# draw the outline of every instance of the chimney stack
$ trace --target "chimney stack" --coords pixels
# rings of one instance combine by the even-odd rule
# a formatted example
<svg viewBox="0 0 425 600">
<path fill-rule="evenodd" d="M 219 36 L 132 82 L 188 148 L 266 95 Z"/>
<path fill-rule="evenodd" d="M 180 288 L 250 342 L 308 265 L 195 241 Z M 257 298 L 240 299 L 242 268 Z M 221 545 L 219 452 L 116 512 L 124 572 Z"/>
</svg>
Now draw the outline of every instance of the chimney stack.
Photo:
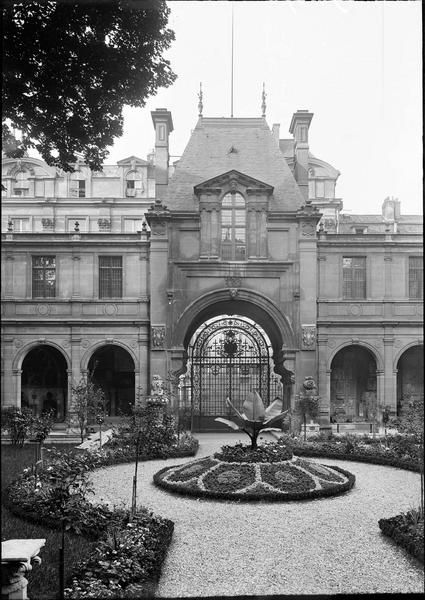
<svg viewBox="0 0 425 600">
<path fill-rule="evenodd" d="M 290 126 L 289 131 L 293 135 L 295 142 L 295 167 L 294 172 L 295 178 L 306 201 L 308 200 L 308 176 L 309 160 L 308 156 L 309 152 L 308 135 L 309 127 L 313 116 L 314 115 L 307 110 L 299 110 L 293 114 Z"/>
<path fill-rule="evenodd" d="M 277 145 L 279 146 L 280 125 L 279 123 L 278 123 L 276 123 L 272 125 L 272 134 L 275 140 Z"/>
<path fill-rule="evenodd" d="M 173 124 L 171 112 L 164 108 L 158 108 L 154 111 L 151 111 L 151 114 L 156 134 L 155 141 L 155 169 L 156 191 L 156 197 L 161 197 L 162 192 L 165 191 L 168 181 L 169 155 L 169 135 L 173 130 Z"/>
</svg>

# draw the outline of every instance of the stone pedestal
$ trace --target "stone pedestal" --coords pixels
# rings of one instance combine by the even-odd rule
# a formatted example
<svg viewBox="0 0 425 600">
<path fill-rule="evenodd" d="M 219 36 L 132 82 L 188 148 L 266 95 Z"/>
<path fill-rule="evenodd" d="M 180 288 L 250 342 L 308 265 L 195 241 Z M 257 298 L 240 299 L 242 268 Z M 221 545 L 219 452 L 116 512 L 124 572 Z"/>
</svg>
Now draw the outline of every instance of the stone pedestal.
<svg viewBox="0 0 425 600">
<path fill-rule="evenodd" d="M 25 576 L 28 572 L 32 570 L 32 561 L 39 564 L 42 560 L 37 556 L 41 548 L 45 545 L 46 539 L 15 539 L 6 541 L 1 543 L 1 560 L 2 580 L 1 595 L 2 599 L 15 600 L 28 600 L 27 591 L 28 581 Z"/>
</svg>

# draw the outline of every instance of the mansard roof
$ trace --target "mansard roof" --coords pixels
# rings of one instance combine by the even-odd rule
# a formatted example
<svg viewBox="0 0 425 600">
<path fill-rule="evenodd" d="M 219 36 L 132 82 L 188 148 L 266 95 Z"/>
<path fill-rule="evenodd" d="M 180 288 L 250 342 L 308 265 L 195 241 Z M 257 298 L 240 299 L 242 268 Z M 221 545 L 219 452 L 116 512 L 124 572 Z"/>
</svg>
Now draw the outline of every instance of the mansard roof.
<svg viewBox="0 0 425 600">
<path fill-rule="evenodd" d="M 183 154 L 176 167 L 164 196 L 164 200 L 171 210 L 196 210 L 194 187 L 206 181 L 233 170 L 244 174 L 274 188 L 274 193 L 270 201 L 270 209 L 294 211 L 304 205 L 303 197 L 295 180 L 264 118 L 204 118 L 199 119 Z"/>
</svg>

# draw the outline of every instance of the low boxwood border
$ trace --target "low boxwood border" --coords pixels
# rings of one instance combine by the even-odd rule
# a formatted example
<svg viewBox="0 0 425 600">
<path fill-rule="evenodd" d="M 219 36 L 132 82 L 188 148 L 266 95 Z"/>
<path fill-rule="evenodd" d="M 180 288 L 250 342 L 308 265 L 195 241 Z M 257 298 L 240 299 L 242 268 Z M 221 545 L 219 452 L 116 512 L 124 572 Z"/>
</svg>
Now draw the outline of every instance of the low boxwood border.
<svg viewBox="0 0 425 600">
<path fill-rule="evenodd" d="M 409 552 L 413 556 L 423 563 L 424 563 L 424 551 L 423 538 L 421 542 L 413 539 L 411 535 L 408 534 L 400 521 L 403 517 L 400 515 L 393 517 L 380 519 L 378 522 L 379 527 L 383 534 L 393 539 L 395 543 L 401 546 Z"/>
<path fill-rule="evenodd" d="M 316 448 L 307 448 L 294 446 L 293 451 L 294 455 L 300 456 L 328 458 L 358 462 L 362 462 L 398 468 L 415 472 L 420 472 L 420 468 L 418 464 L 412 460 L 399 459 L 394 457 L 378 456 L 368 455 L 356 453 L 344 454 L 338 451 L 333 452 L 328 449 L 324 451 Z"/>
<path fill-rule="evenodd" d="M 329 488 L 307 492 L 288 493 L 284 495 L 271 492 L 265 496 L 248 492 L 245 494 L 241 494 L 225 492 L 217 492 L 198 489 L 183 488 L 179 489 L 165 482 L 160 479 L 161 475 L 178 465 L 171 467 L 166 467 L 157 472 L 153 478 L 154 484 L 159 487 L 176 494 L 194 497 L 221 500 L 230 500 L 238 502 L 273 502 L 277 501 L 282 502 L 298 500 L 311 500 L 323 497 L 340 495 L 353 487 L 355 482 L 355 476 L 349 472 L 339 467 L 332 465 L 332 469 L 339 472 L 349 479 L 347 482 L 335 488 Z"/>
</svg>

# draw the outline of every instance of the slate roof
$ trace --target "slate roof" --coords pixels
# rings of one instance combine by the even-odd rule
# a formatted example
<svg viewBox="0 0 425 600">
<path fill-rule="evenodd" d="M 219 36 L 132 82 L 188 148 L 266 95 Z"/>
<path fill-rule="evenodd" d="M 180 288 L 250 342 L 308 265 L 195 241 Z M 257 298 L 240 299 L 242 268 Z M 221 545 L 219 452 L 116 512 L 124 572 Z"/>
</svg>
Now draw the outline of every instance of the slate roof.
<svg viewBox="0 0 425 600">
<path fill-rule="evenodd" d="M 264 118 L 208 118 L 204 117 L 199 119 L 182 156 L 176 166 L 175 171 L 169 181 L 168 188 L 162 199 L 170 210 L 196 210 L 197 202 L 194 196 L 193 186 L 235 169 L 240 172 L 274 187 L 274 193 L 270 203 L 270 210 L 296 210 L 305 204 L 298 186 Z"/>
</svg>

